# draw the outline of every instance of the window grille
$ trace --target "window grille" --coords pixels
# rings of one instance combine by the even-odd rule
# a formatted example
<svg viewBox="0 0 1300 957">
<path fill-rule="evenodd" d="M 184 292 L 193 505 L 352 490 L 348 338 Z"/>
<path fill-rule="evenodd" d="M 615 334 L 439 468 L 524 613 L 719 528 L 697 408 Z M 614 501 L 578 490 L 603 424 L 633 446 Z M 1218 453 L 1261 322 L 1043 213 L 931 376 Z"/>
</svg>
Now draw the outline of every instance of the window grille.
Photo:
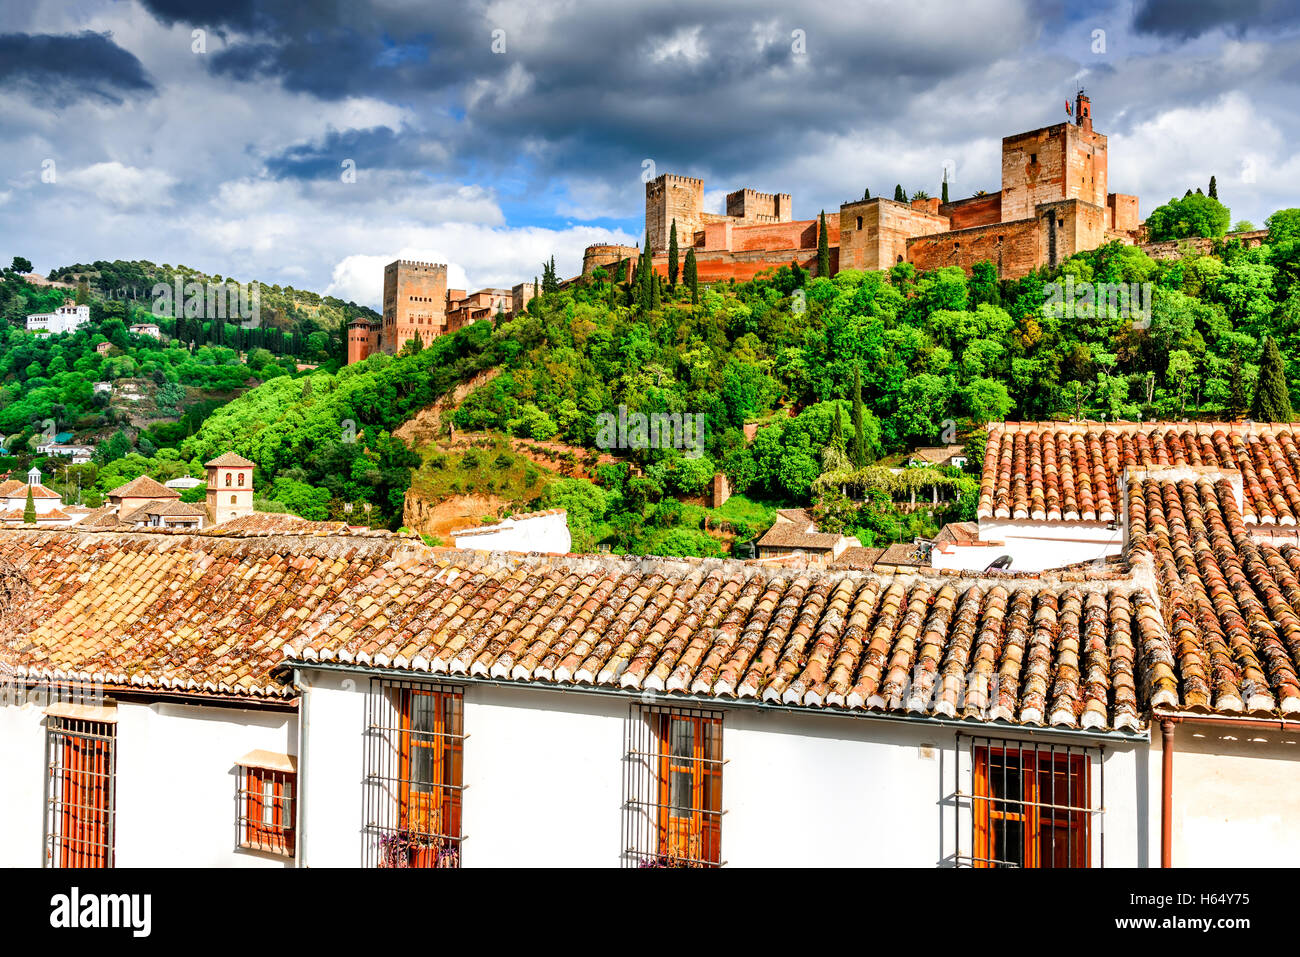
<svg viewBox="0 0 1300 957">
<path fill-rule="evenodd" d="M 623 865 L 633 867 L 712 867 L 721 866 L 722 770 L 724 766 L 721 711 L 633 704 L 626 724 L 623 793 Z"/>
<path fill-rule="evenodd" d="M 295 812 L 296 772 L 240 765 L 236 797 L 236 825 L 238 846 L 245 849 L 263 851 L 292 858 L 295 852 Z"/>
<path fill-rule="evenodd" d="M 463 722 L 463 688 L 444 684 L 374 680 L 370 687 L 365 734 L 364 857 L 367 867 L 459 867 L 461 863 L 464 741 Z"/>
<path fill-rule="evenodd" d="M 1050 868 L 1104 866 L 1104 748 L 958 735 L 956 773 L 968 783 L 965 791 L 958 780 L 956 808 L 969 808 L 969 854 L 957 853 L 957 863 L 962 866 Z"/>
<path fill-rule="evenodd" d="M 50 716 L 47 720 L 47 788 L 46 865 L 54 867 L 105 868 L 114 866 L 115 792 L 115 723 Z"/>
</svg>

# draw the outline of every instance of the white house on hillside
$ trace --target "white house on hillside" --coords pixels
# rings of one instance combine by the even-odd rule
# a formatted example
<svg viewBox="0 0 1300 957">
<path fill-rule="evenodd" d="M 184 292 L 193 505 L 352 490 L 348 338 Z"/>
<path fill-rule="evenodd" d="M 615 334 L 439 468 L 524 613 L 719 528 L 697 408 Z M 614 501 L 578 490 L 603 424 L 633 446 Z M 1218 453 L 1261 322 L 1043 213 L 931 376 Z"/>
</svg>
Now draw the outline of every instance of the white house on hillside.
<svg viewBox="0 0 1300 957">
<path fill-rule="evenodd" d="M 88 305 L 77 305 L 72 299 L 68 299 L 52 313 L 27 315 L 26 320 L 26 328 L 42 338 L 47 336 L 71 332 L 90 320 L 90 310 Z"/>
</svg>

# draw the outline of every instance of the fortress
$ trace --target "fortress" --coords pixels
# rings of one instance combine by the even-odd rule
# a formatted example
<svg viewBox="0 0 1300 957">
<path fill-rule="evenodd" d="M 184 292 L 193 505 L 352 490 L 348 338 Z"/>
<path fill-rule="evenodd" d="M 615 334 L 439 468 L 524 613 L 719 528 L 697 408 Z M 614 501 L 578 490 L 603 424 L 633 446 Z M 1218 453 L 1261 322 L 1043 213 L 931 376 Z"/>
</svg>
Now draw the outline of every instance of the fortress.
<svg viewBox="0 0 1300 957">
<path fill-rule="evenodd" d="M 1113 240 L 1139 242 L 1141 225 L 1137 196 L 1109 192 L 1107 137 L 1094 130 L 1089 97 L 1079 91 L 1068 121 L 1002 138 L 1000 190 L 945 203 L 937 198 L 917 198 L 908 203 L 877 197 L 844 203 L 826 219 L 831 274 L 841 269 L 884 270 L 907 261 L 923 271 L 956 265 L 969 273 L 975 262 L 992 262 L 1001 278 L 1017 278 Z M 675 222 L 680 258 L 693 246 L 700 282 L 745 281 L 761 272 L 795 262 L 816 273 L 819 219 L 793 220 L 791 194 L 740 189 L 726 195 L 725 213 L 705 212 L 703 180 L 664 173 L 646 184 L 645 225 L 656 271 L 667 275 L 670 234 Z M 382 322 L 358 318 L 348 325 L 348 362 L 357 362 L 378 351 L 393 355 L 413 337 L 426 343 L 475 321 L 523 312 L 534 291 L 528 281 L 507 289 L 484 289 L 472 294 L 447 287 L 447 265 L 400 260 L 386 266 Z M 621 263 L 625 280 L 641 252 L 638 246 L 595 244 L 585 250 L 581 276 Z"/>
<path fill-rule="evenodd" d="M 394 356 L 409 340 L 418 339 L 426 346 L 437 336 L 452 332 L 481 319 L 493 319 L 498 313 L 511 316 L 523 310 L 533 295 L 533 283 L 519 283 L 511 289 L 486 288 L 470 294 L 464 290 L 447 288 L 447 264 L 399 260 L 385 266 L 382 321 L 377 324 L 361 315 L 349 322 L 347 327 L 348 363 L 358 362 L 379 351 Z"/>
<path fill-rule="evenodd" d="M 1140 225 L 1137 196 L 1108 192 L 1107 136 L 1094 131 L 1089 98 L 1080 90 L 1069 121 L 1003 138 L 1000 191 L 944 203 L 938 198 L 915 199 L 909 204 L 879 197 L 848 202 L 826 217 L 831 272 L 846 268 L 882 270 L 907 261 L 923 271 L 956 264 L 968 272 L 977 261 L 993 262 L 1002 278 L 1016 278 L 1112 240 L 1136 242 Z M 646 184 L 645 223 L 657 271 L 666 274 L 670 228 L 675 221 L 681 256 L 693 245 L 701 282 L 749 279 L 761 271 L 795 262 L 816 272 L 818 219 L 793 220 L 791 194 L 769 194 L 743 188 L 727 195 L 725 214 L 703 211 L 703 180 L 665 173 Z M 584 259 L 584 273 L 638 254 L 634 247 L 592 246 Z"/>
</svg>

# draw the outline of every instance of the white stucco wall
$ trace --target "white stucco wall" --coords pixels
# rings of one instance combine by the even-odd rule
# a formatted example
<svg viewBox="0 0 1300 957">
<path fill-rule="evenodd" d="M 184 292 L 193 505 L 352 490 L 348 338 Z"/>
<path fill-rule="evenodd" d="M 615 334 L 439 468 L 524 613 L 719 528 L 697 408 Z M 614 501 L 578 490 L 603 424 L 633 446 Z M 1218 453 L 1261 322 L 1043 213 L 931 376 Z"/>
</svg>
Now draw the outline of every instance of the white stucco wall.
<svg viewBox="0 0 1300 957">
<path fill-rule="evenodd" d="M 236 849 L 236 761 L 254 749 L 296 754 L 296 717 L 290 713 L 155 702 L 117 702 L 116 833 L 116 866 L 218 867 L 289 866 L 283 857 Z M 0 866 L 40 866 L 44 859 L 45 821 L 45 700 L 0 706 L 0 756 L 9 772 L 0 781 L 0 807 L 10 824 L 0 832 Z"/>
<path fill-rule="evenodd" d="M 1174 867 L 1291 867 L 1300 856 L 1300 733 L 1179 723 L 1175 730 L 1173 789 L 1172 863 Z M 1149 755 L 1153 794 L 1151 826 L 1158 840 L 1160 830 L 1161 736 L 1157 728 Z"/>
<path fill-rule="evenodd" d="M 1012 571 L 1040 571 L 1080 562 L 1100 560 L 1120 553 L 1124 543 L 1124 531 L 1118 524 L 1113 528 L 1102 522 L 1042 522 L 1028 520 L 980 519 L 979 534 L 981 540 L 1005 542 L 1001 554 L 1013 555 Z"/>
<path fill-rule="evenodd" d="M 507 518 L 492 527 L 491 531 L 470 530 L 454 536 L 453 546 L 460 548 L 525 552 L 568 553 L 571 548 L 571 537 L 567 524 L 567 514 L 560 513 L 517 520 Z"/>
<path fill-rule="evenodd" d="M 958 753 L 955 730 L 934 724 L 735 708 L 724 709 L 722 858 L 730 866 L 950 866 L 957 851 L 971 853 L 969 801 L 954 796 L 954 788 L 970 789 L 967 738 Z M 624 848 L 621 830 L 626 721 L 634 698 L 470 684 L 464 685 L 465 755 L 462 866 L 619 866 Z M 310 866 L 355 866 L 362 858 L 363 733 L 369 677 L 348 678 L 338 672 L 309 672 L 306 773 L 306 863 Z M 1094 830 L 1093 862 L 1100 864 L 1104 832 L 1106 866 L 1147 866 L 1150 858 L 1146 741 L 1110 740 L 1105 745 L 1105 822 Z M 1028 741 L 1065 740 L 1062 736 L 1016 735 Z M 1093 787 L 1101 787 L 1100 767 L 1093 763 Z M 961 760 L 961 777 L 955 780 L 953 760 Z"/>
</svg>

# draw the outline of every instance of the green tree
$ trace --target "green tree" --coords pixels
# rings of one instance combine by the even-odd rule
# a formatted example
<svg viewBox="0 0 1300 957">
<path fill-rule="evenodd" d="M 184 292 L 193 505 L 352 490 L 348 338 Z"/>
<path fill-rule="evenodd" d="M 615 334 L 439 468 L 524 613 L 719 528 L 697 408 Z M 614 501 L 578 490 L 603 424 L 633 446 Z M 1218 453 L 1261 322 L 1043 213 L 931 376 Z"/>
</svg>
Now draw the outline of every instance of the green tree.
<svg viewBox="0 0 1300 957">
<path fill-rule="evenodd" d="M 900 202 L 907 202 L 907 197 L 900 184 L 896 184 L 894 195 L 894 200 Z"/>
<path fill-rule="evenodd" d="M 1288 208 L 1276 211 L 1265 220 L 1265 226 L 1269 231 L 1269 245 L 1277 246 L 1286 243 L 1293 243 L 1300 239 L 1300 208 Z"/>
<path fill-rule="evenodd" d="M 1229 386 L 1228 412 L 1231 419 L 1238 420 L 1244 415 L 1247 409 L 1246 388 L 1239 348 L 1235 344 L 1232 349 L 1231 368 Z"/>
<path fill-rule="evenodd" d="M 679 254 L 676 225 L 675 219 L 671 223 L 668 254 L 668 279 L 670 286 L 675 287 L 677 283 L 679 262 L 678 258 Z"/>
<path fill-rule="evenodd" d="M 947 178 L 947 171 L 945 168 L 941 188 L 941 204 L 949 204 L 949 186 Z"/>
<path fill-rule="evenodd" d="M 1218 198 L 1216 177 L 1213 175 L 1210 177 L 1208 194 L 1209 198 L 1217 200 Z"/>
<path fill-rule="evenodd" d="M 691 292 L 691 301 L 693 305 L 698 305 L 699 301 L 698 282 L 698 266 L 693 246 L 688 248 L 685 260 L 685 266 L 684 279 Z"/>
<path fill-rule="evenodd" d="M 30 483 L 27 488 L 26 499 L 22 520 L 26 524 L 35 524 L 37 520 L 33 492 Z"/>
<path fill-rule="evenodd" d="M 16 272 L 25 274 L 33 272 L 33 265 L 30 260 L 20 256 L 14 256 L 12 262 L 11 268 Z"/>
<path fill-rule="evenodd" d="M 829 245 L 825 212 L 822 210 L 820 215 L 817 250 L 817 276 L 829 278 L 830 274 L 830 262 Z"/>
<path fill-rule="evenodd" d="M 862 395 L 861 367 L 855 363 L 854 368 L 854 381 L 851 411 L 851 421 L 853 432 L 848 453 L 850 460 L 855 467 L 861 467 L 867 465 L 867 452 L 864 428 L 864 409 Z"/>
<path fill-rule="evenodd" d="M 1226 233 L 1230 220 L 1230 210 L 1215 199 L 1202 195 L 1193 194 L 1180 199 L 1171 199 L 1168 203 L 1153 210 L 1146 223 L 1151 241 L 1158 241 L 1196 237 L 1221 237 Z"/>
<path fill-rule="evenodd" d="M 1251 412 L 1252 420 L 1269 422 L 1289 422 L 1293 415 L 1291 402 L 1285 376 L 1285 366 L 1275 341 L 1270 335 L 1265 339 Z"/>
</svg>

